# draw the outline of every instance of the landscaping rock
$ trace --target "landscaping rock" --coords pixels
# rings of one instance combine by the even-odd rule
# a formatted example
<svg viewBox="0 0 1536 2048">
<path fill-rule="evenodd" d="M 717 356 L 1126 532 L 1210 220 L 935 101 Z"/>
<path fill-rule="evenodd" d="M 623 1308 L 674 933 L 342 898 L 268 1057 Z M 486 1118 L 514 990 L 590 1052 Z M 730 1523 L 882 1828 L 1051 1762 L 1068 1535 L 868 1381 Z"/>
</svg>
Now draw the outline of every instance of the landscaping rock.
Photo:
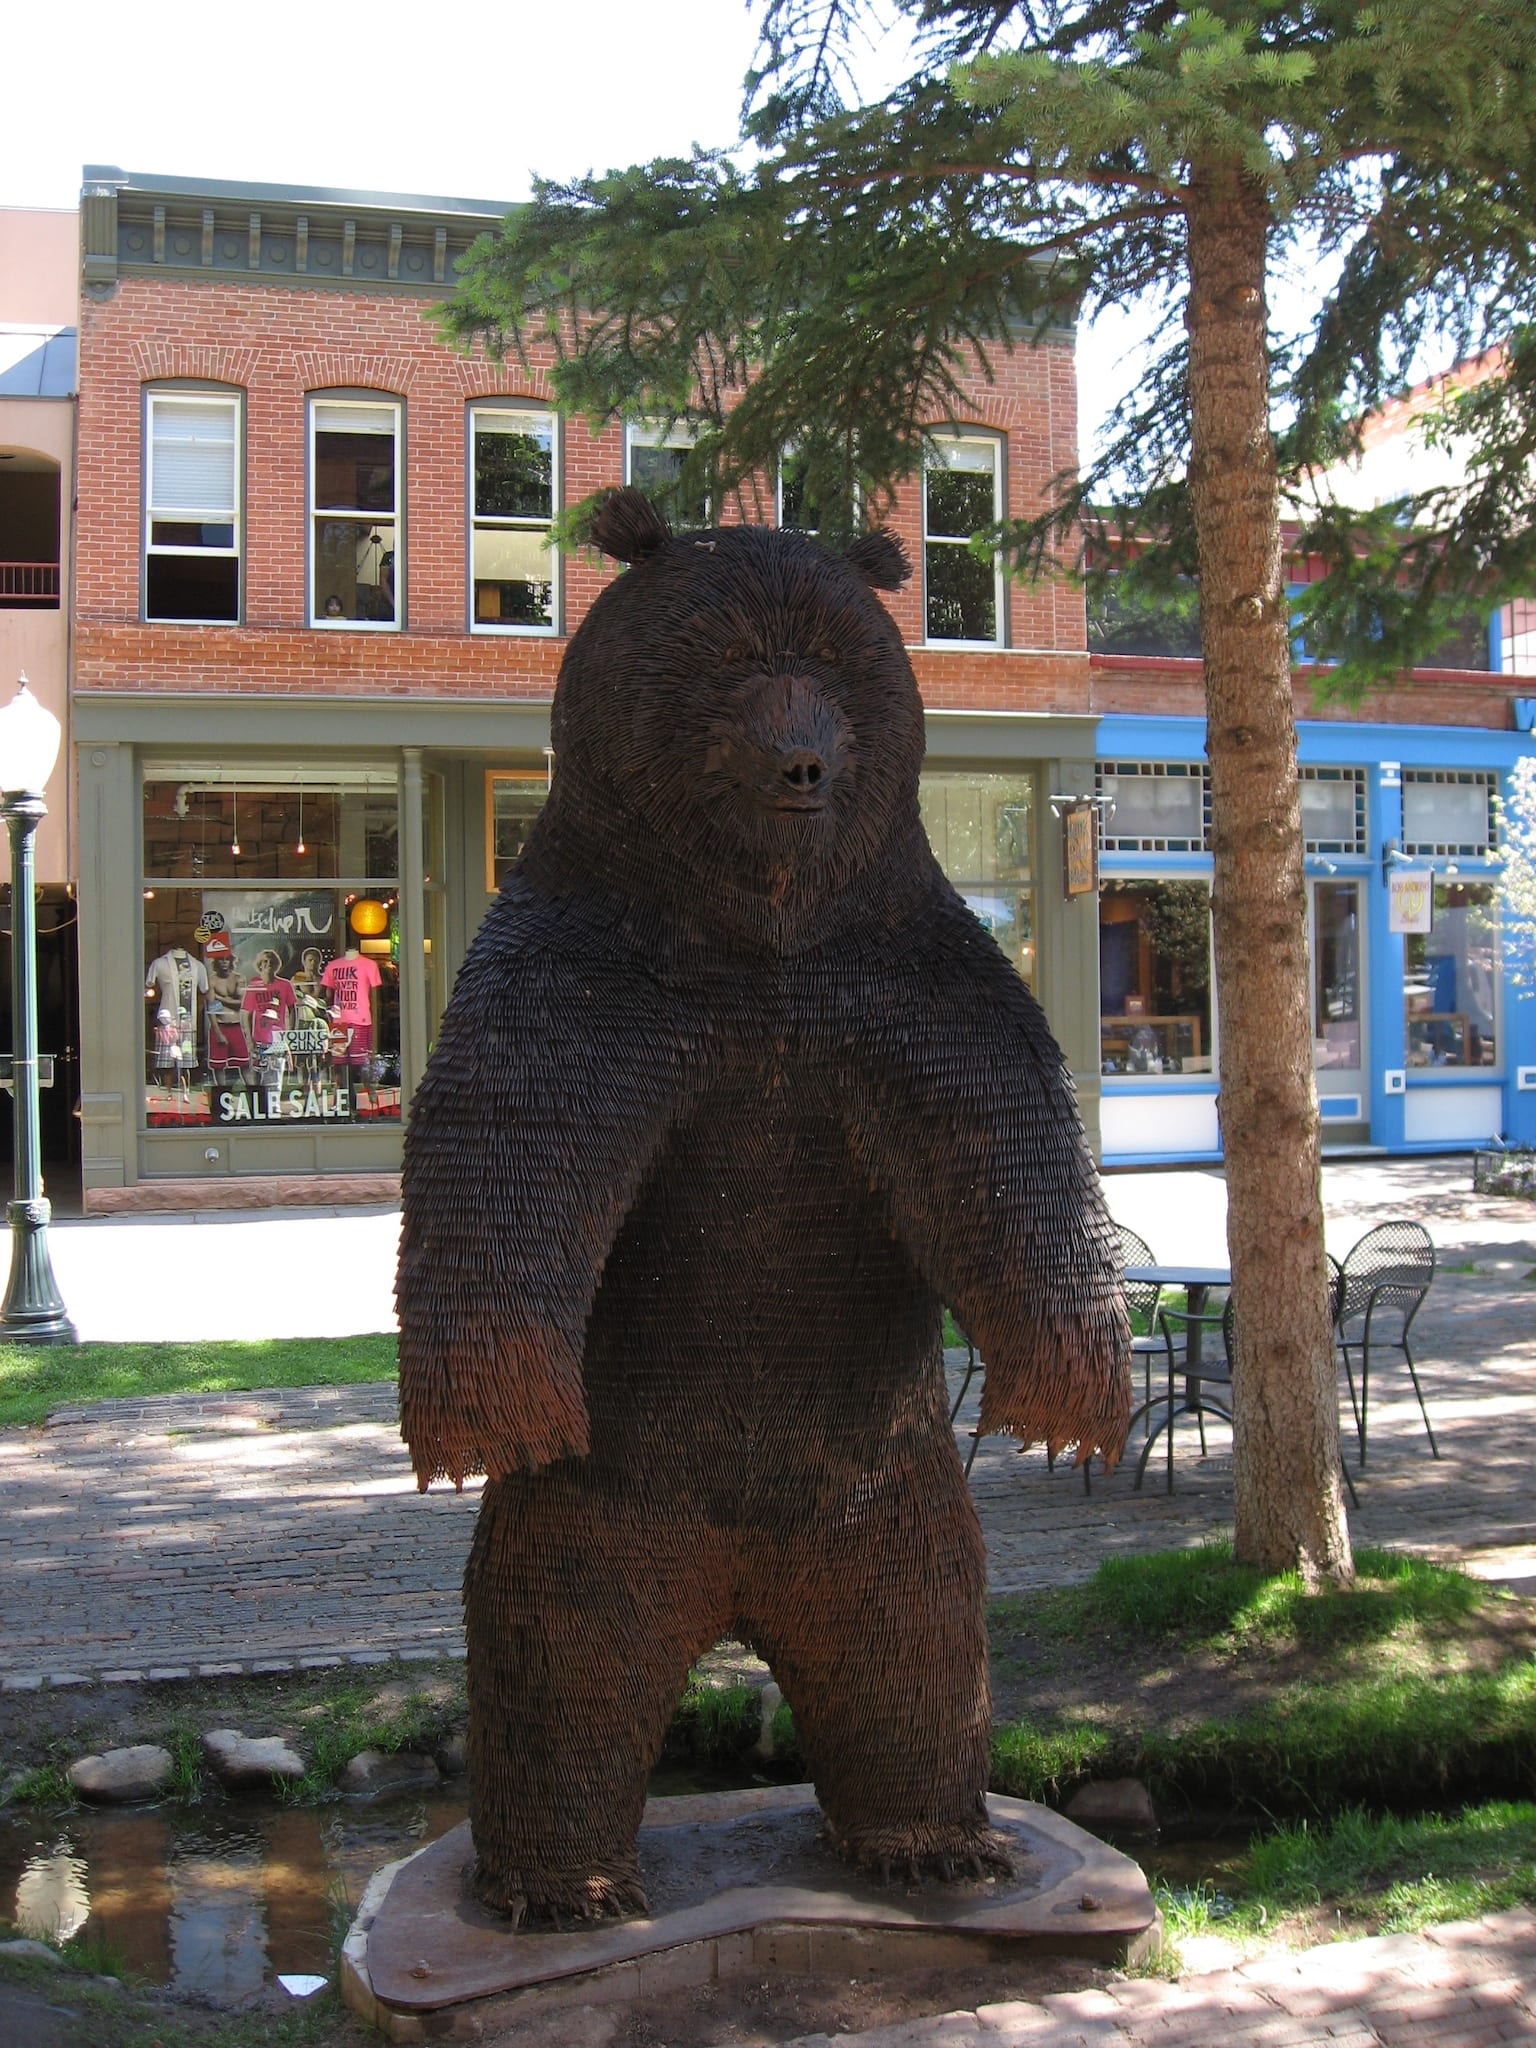
<svg viewBox="0 0 1536 2048">
<path fill-rule="evenodd" d="M 340 1787 L 347 1796 L 370 1799 L 431 1789 L 439 1783 L 439 1768 L 430 1756 L 408 1751 L 390 1753 L 367 1749 L 352 1758 L 341 1775 Z"/>
<path fill-rule="evenodd" d="M 467 1738 L 463 1732 L 456 1732 L 448 1737 L 436 1752 L 436 1763 L 443 1776 L 450 1778 L 462 1776 L 467 1773 Z"/>
<path fill-rule="evenodd" d="M 303 1777 L 305 1768 L 301 1757 L 280 1737 L 252 1738 L 235 1729 L 215 1729 L 204 1733 L 201 1746 L 208 1765 L 227 1790 L 268 1789 L 275 1782 L 293 1782 Z"/>
<path fill-rule="evenodd" d="M 1157 1828 L 1156 1812 L 1150 1795 L 1144 1784 L 1132 1777 L 1093 1782 L 1080 1787 L 1063 1809 L 1066 1818 L 1090 1830 L 1106 1829 L 1125 1834 L 1153 1833 Z"/>
<path fill-rule="evenodd" d="M 762 1688 L 760 1694 L 760 1724 L 759 1735 L 754 1748 L 754 1754 L 762 1760 L 772 1760 L 775 1754 L 775 1743 L 773 1729 L 774 1720 L 783 1699 L 782 1691 L 776 1682 L 769 1680 Z"/>
<path fill-rule="evenodd" d="M 53 1949 L 41 1942 L 24 1938 L 0 1941 L 0 1958 L 47 1963 L 56 1967 L 62 1967 L 62 1957 Z"/>
<path fill-rule="evenodd" d="M 80 1758 L 70 1765 L 67 1775 L 72 1785 L 84 1798 L 102 1803 L 124 1803 L 157 1797 L 169 1782 L 174 1768 L 169 1751 L 157 1745 L 137 1745 Z"/>
</svg>

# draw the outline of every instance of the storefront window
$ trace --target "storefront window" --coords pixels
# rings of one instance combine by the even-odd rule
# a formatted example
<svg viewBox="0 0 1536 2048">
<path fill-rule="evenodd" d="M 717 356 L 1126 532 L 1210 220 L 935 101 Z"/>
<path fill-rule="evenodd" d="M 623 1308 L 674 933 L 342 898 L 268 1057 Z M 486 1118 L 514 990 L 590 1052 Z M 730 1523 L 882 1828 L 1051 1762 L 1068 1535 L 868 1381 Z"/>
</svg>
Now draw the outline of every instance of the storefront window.
<svg viewBox="0 0 1536 2048">
<path fill-rule="evenodd" d="M 288 770 L 237 781 L 197 765 L 153 772 L 144 790 L 144 998 L 147 1123 L 151 1126 L 337 1125 L 400 1119 L 398 812 L 395 778 L 389 769 L 300 778 Z"/>
<path fill-rule="evenodd" d="M 1318 882 L 1313 884 L 1314 1067 L 1320 1071 L 1337 1069 L 1358 1071 L 1362 1065 L 1359 922 L 1359 884 L 1355 882 Z"/>
<path fill-rule="evenodd" d="M 1500 946 L 1496 887 L 1493 883 L 1435 880 L 1431 932 L 1409 935 L 1405 938 L 1405 1012 L 1408 1067 L 1490 1068 L 1497 1065 L 1497 968 Z"/>
<path fill-rule="evenodd" d="M 487 774 L 486 825 L 486 888 L 493 893 L 502 887 L 548 797 L 548 773 L 543 771 L 491 771 Z"/>
<path fill-rule="evenodd" d="M 1033 985 L 1035 978 L 1033 843 L 1034 784 L 1029 775 L 938 773 L 922 775 L 920 786 L 921 815 L 934 853 L 950 882 L 1007 955 L 1025 981 Z"/>
<path fill-rule="evenodd" d="M 1210 914 L 1210 889 L 1204 880 L 1108 880 L 1102 884 L 1100 899 L 1101 1066 L 1104 1074 L 1153 1074 L 1208 1073 L 1212 1071 Z"/>
</svg>

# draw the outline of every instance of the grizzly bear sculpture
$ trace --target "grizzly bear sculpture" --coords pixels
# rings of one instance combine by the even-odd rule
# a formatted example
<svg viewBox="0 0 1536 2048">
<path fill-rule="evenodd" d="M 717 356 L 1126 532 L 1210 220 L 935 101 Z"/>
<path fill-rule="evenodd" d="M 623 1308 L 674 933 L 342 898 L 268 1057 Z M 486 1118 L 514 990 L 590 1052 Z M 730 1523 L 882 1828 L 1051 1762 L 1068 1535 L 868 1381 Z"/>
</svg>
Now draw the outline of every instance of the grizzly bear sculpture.
<svg viewBox="0 0 1536 2048">
<path fill-rule="evenodd" d="M 674 536 L 647 499 L 623 490 L 599 510 L 592 539 L 630 568 L 599 596 L 567 650 L 553 705 L 554 777 L 547 805 L 467 956 L 409 1120 L 399 1281 L 402 1426 L 420 1483 L 488 1473 L 466 1577 L 473 1884 L 482 1900 L 522 1921 L 644 1909 L 635 1846 L 647 1781 L 692 1660 L 723 1636 L 739 1636 L 768 1661 L 790 1704 L 835 1848 L 873 1870 L 946 1875 L 1008 1865 L 987 1818 L 989 1711 L 981 1536 L 948 1423 L 940 1304 L 949 1303 L 986 1359 L 981 1427 L 1114 1458 L 1126 1434 L 1128 1341 L 1114 1245 L 1063 1059 L 1030 992 L 942 875 L 919 822 L 922 707 L 898 631 L 876 596 L 909 573 L 897 542 L 871 532 L 839 556 L 798 534 L 745 527 Z"/>
</svg>

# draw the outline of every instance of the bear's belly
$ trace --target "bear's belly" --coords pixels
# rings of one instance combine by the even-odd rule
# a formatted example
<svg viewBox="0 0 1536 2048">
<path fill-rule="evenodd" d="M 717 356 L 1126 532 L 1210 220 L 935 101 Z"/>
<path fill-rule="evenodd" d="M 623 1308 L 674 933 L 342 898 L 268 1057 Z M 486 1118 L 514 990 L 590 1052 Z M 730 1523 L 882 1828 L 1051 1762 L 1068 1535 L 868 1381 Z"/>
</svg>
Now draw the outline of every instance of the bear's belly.
<svg viewBox="0 0 1536 2048">
<path fill-rule="evenodd" d="M 690 1125 L 676 1133 L 646 1183 L 609 1257 L 589 1324 L 584 1360 L 595 1467 L 618 1471 L 655 1458 L 717 1503 L 767 1501 L 787 1488 L 802 1490 L 813 1467 L 834 1490 L 877 1471 L 900 1437 L 947 1432 L 938 1301 L 891 1230 L 888 1218 L 854 1163 L 837 1120 L 759 1089 L 710 1097 Z"/>
</svg>

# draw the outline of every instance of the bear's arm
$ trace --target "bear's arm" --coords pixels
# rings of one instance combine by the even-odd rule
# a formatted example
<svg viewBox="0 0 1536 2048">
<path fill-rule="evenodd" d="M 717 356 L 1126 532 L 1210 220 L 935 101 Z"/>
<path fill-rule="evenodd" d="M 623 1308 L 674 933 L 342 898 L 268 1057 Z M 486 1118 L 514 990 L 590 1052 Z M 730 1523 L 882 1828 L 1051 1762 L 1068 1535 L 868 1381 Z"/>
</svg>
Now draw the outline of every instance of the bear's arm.
<svg viewBox="0 0 1536 2048">
<path fill-rule="evenodd" d="M 567 929 L 548 931 L 551 912 L 515 887 L 494 906 L 461 972 L 428 1068 L 411 1106 L 404 1153 L 402 1238 L 398 1275 L 401 1424 L 420 1487 L 435 1478 L 528 1471 L 589 1449 L 581 1366 L 587 1319 L 607 1255 L 649 1165 L 703 1061 L 666 996 L 633 963 Z"/>
<path fill-rule="evenodd" d="M 937 874 L 934 892 L 912 926 L 869 954 L 850 991 L 838 1078 L 850 1147 L 888 1208 L 896 1234 L 974 1342 L 985 1364 L 980 1427 L 1059 1448 L 1075 1442 L 1080 1460 L 1100 1451 L 1112 1462 L 1123 1448 L 1129 1407 L 1129 1336 L 1115 1238 L 1079 1115 L 1070 1074 L 1039 1005 L 991 938 Z"/>
</svg>

